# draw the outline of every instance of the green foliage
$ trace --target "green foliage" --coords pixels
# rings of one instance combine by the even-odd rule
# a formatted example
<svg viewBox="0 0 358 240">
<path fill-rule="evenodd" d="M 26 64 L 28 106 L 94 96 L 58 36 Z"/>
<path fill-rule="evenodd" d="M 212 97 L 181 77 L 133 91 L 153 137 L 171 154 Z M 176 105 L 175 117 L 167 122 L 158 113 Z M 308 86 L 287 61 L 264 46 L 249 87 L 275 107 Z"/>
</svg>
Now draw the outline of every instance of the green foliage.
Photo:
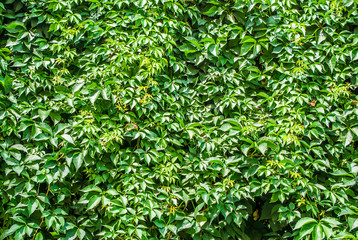
<svg viewBox="0 0 358 240">
<path fill-rule="evenodd" d="M 354 0 L 164 0 L 3 0 L 0 6 L 0 239 L 298 239 L 358 239 L 358 176 L 358 99 L 357 95 L 358 51 L 358 5 Z"/>
</svg>

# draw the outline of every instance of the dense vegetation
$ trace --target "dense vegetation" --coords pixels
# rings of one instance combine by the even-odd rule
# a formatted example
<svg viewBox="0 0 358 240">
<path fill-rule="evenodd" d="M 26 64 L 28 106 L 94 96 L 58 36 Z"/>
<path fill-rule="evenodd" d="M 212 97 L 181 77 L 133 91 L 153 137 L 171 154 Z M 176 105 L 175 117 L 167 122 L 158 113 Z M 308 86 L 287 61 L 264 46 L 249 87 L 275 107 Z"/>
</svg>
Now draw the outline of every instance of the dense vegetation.
<svg viewBox="0 0 358 240">
<path fill-rule="evenodd" d="M 252 239 L 358 239 L 358 150 L 358 99 L 356 94 L 358 65 L 358 7 L 354 0 L 40 0 L 2 0 L 0 7 L 0 239 Z"/>
</svg>

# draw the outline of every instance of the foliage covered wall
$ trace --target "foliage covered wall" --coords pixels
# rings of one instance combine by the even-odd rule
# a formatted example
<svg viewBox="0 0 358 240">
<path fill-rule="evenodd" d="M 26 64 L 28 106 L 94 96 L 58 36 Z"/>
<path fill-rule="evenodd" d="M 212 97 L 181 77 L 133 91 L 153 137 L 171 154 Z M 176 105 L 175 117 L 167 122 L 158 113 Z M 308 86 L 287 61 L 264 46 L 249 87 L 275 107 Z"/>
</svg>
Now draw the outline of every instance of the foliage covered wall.
<svg viewBox="0 0 358 240">
<path fill-rule="evenodd" d="M 357 2 L 350 0 L 119 0 L 2 0 L 0 6 L 0 239 L 274 239 L 358 239 L 357 175 L 358 171 L 358 99 L 356 95 L 358 64 L 358 17 Z"/>
</svg>

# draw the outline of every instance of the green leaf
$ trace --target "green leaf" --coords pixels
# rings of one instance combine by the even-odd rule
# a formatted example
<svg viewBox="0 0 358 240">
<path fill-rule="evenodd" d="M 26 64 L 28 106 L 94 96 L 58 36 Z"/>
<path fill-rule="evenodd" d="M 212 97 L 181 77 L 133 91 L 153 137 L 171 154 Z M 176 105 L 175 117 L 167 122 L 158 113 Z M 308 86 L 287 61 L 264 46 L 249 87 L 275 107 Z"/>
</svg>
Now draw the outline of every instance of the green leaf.
<svg viewBox="0 0 358 240">
<path fill-rule="evenodd" d="M 354 217 L 350 216 L 348 218 L 348 224 L 350 228 L 350 231 L 352 231 L 352 230 L 357 228 L 358 226 L 358 217 Z"/>
<path fill-rule="evenodd" d="M 141 229 L 137 228 L 136 227 L 135 233 L 136 231 L 136 234 L 140 240 L 142 238 L 143 232 Z"/>
<path fill-rule="evenodd" d="M 343 224 L 336 219 L 331 217 L 326 217 L 324 218 L 320 221 L 328 223 L 331 227 L 335 227 L 340 225 Z"/>
<path fill-rule="evenodd" d="M 84 238 L 86 234 L 86 232 L 82 229 L 79 228 L 76 233 L 78 237 L 80 240 L 84 239 Z"/>
<path fill-rule="evenodd" d="M 61 115 L 55 112 L 50 112 L 50 116 L 51 120 L 54 122 L 54 126 L 55 125 L 61 121 Z"/>
<path fill-rule="evenodd" d="M 17 33 L 21 31 L 26 30 L 26 28 L 23 23 L 18 21 L 13 21 L 15 22 L 12 22 L 4 27 L 8 32 L 13 33 Z"/>
<path fill-rule="evenodd" d="M 199 225 L 201 227 L 207 222 L 207 218 L 206 217 L 202 215 L 198 215 L 196 218 L 196 221 Z"/>
<path fill-rule="evenodd" d="M 274 48 L 272 52 L 273 54 L 277 54 L 282 53 L 280 52 L 284 49 L 283 48 L 282 46 L 278 46 Z"/>
<path fill-rule="evenodd" d="M 201 46 L 197 40 L 198 39 L 196 39 L 192 37 L 185 37 L 186 41 L 187 40 L 195 46 L 196 46 L 198 50 L 201 50 Z"/>
<path fill-rule="evenodd" d="M 101 199 L 101 196 L 97 195 L 95 195 L 91 197 L 88 204 L 87 211 L 92 209 L 98 206 L 101 201 L 102 197 Z"/>
<path fill-rule="evenodd" d="M 216 6 L 212 6 L 208 11 L 204 12 L 203 13 L 203 14 L 211 17 L 215 15 L 217 13 L 218 9 L 218 7 Z"/>
<path fill-rule="evenodd" d="M 74 144 L 74 142 L 71 136 L 67 134 L 64 134 L 60 136 L 68 142 L 72 144 Z"/>
<path fill-rule="evenodd" d="M 99 90 L 95 91 L 89 98 L 91 103 L 94 104 L 98 97 L 101 91 Z"/>
<path fill-rule="evenodd" d="M 330 173 L 335 176 L 344 176 L 353 177 L 353 175 L 348 173 L 345 171 L 341 169 L 339 170 L 335 170 L 334 172 Z"/>
<path fill-rule="evenodd" d="M 321 30 L 318 35 L 318 39 L 317 44 L 319 44 L 325 40 L 326 39 L 326 35 L 323 30 Z"/>
<path fill-rule="evenodd" d="M 240 56 L 243 56 L 247 54 L 255 45 L 255 43 L 249 42 L 248 43 L 244 43 L 241 47 L 240 54 Z"/>
<path fill-rule="evenodd" d="M 105 192 L 111 195 L 114 196 L 116 196 L 120 194 L 114 189 L 110 189 Z"/>
<path fill-rule="evenodd" d="M 210 53 L 215 56 L 218 57 L 219 53 L 219 47 L 216 43 L 216 45 L 212 44 L 208 47 L 209 54 Z"/>
<path fill-rule="evenodd" d="M 255 166 L 250 167 L 248 171 L 249 176 L 253 176 L 257 173 L 258 169 L 259 166 L 257 165 L 253 165 Z"/>
<path fill-rule="evenodd" d="M 38 232 L 36 236 L 35 240 L 43 240 L 44 239 L 42 233 L 40 232 Z"/>
<path fill-rule="evenodd" d="M 5 75 L 4 82 L 4 86 L 5 94 L 7 94 L 11 92 L 13 81 L 13 79 L 7 75 Z"/>
<path fill-rule="evenodd" d="M 277 15 L 273 16 L 272 16 L 268 18 L 268 25 L 271 26 L 276 26 L 280 21 L 281 20 L 281 16 Z"/>
<path fill-rule="evenodd" d="M 225 132 L 231 129 L 232 127 L 230 124 L 226 123 L 224 124 L 220 127 L 220 131 L 221 130 Z"/>
<path fill-rule="evenodd" d="M 251 147 L 251 145 L 243 144 L 241 147 L 241 151 L 243 152 L 246 157 L 248 153 L 248 152 Z"/>
<path fill-rule="evenodd" d="M 321 226 L 325 235 L 328 240 L 333 234 L 334 233 L 332 228 L 331 226 L 327 226 L 324 224 L 321 225 Z"/>
<path fill-rule="evenodd" d="M 13 225 L 8 229 L 4 231 L 0 237 L 0 240 L 4 239 L 16 232 L 16 231 L 23 226 L 16 224 Z"/>
<path fill-rule="evenodd" d="M 305 217 L 301 219 L 296 223 L 296 224 L 293 230 L 299 229 L 304 225 L 305 225 L 309 223 L 316 223 L 318 222 L 314 219 L 309 217 Z"/>
<path fill-rule="evenodd" d="M 246 36 L 239 42 L 242 43 L 256 43 L 256 40 L 250 36 Z"/>
<path fill-rule="evenodd" d="M 356 239 L 356 237 L 352 234 L 346 232 L 342 232 L 338 234 L 335 236 L 335 239 Z"/>
<path fill-rule="evenodd" d="M 259 144 L 258 147 L 258 148 L 263 155 L 265 155 L 265 153 L 267 149 L 267 143 L 265 142 L 263 142 Z"/>
<path fill-rule="evenodd" d="M 31 198 L 28 203 L 28 208 L 29 216 L 37 209 L 38 205 L 38 203 L 35 199 Z"/>
<path fill-rule="evenodd" d="M 348 131 L 345 137 L 344 138 L 344 146 L 346 147 L 351 143 L 353 139 L 353 135 L 351 131 Z"/>
<path fill-rule="evenodd" d="M 92 192 L 92 191 L 96 192 L 100 192 L 100 193 L 102 192 L 101 188 L 97 187 L 99 186 L 92 185 L 90 185 L 81 190 L 83 192 Z"/>
<path fill-rule="evenodd" d="M 10 150 L 16 149 L 17 150 L 27 152 L 27 150 L 25 146 L 21 144 L 14 144 L 16 145 L 12 145 L 9 149 Z"/>
<path fill-rule="evenodd" d="M 312 240 L 319 240 L 324 239 L 324 235 L 323 230 L 320 224 L 317 224 L 314 228 L 312 234 Z"/>
<path fill-rule="evenodd" d="M 75 153 L 73 156 L 73 162 L 76 169 L 78 171 L 81 166 L 82 166 L 83 162 L 83 157 L 82 153 Z"/>
<path fill-rule="evenodd" d="M 38 113 L 42 121 L 43 122 L 49 115 L 51 111 L 50 110 L 46 111 L 45 111 L 41 109 L 40 110 L 39 108 Z"/>
<path fill-rule="evenodd" d="M 66 240 L 75 240 L 77 237 L 77 233 L 76 229 L 72 229 L 68 231 L 66 235 Z"/>
<path fill-rule="evenodd" d="M 310 223 L 303 225 L 300 229 L 300 234 L 299 232 L 300 239 L 301 239 L 306 236 L 312 233 L 313 232 L 316 225 L 317 224 L 311 223 Z"/>
<path fill-rule="evenodd" d="M 157 219 L 154 221 L 154 224 L 159 228 L 164 228 L 166 226 L 161 220 Z"/>
<path fill-rule="evenodd" d="M 353 127 L 355 128 L 351 128 L 351 130 L 357 137 L 358 135 L 358 127 Z"/>
</svg>

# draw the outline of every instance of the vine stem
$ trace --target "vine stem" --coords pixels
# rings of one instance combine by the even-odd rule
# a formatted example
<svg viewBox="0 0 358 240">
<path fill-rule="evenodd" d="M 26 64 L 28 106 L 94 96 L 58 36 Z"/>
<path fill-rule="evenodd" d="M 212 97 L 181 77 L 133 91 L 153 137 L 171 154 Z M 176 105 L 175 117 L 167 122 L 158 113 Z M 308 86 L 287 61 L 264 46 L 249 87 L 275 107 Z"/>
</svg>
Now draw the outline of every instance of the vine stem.
<svg viewBox="0 0 358 240">
<path fill-rule="evenodd" d="M 34 240 L 38 232 L 41 227 L 41 225 L 42 225 L 44 221 L 44 216 L 41 220 L 41 222 L 39 226 L 39 228 L 37 228 L 32 239 L 33 240 Z M 49 193 L 50 188 L 50 184 L 49 184 L 47 189 L 46 196 L 47 197 Z"/>
<path fill-rule="evenodd" d="M 32 240 L 34 240 L 37 234 L 39 229 L 40 229 L 42 224 L 44 220 L 44 219 L 43 217 L 39 226 L 39 228 L 37 228 L 33 237 Z"/>
</svg>

